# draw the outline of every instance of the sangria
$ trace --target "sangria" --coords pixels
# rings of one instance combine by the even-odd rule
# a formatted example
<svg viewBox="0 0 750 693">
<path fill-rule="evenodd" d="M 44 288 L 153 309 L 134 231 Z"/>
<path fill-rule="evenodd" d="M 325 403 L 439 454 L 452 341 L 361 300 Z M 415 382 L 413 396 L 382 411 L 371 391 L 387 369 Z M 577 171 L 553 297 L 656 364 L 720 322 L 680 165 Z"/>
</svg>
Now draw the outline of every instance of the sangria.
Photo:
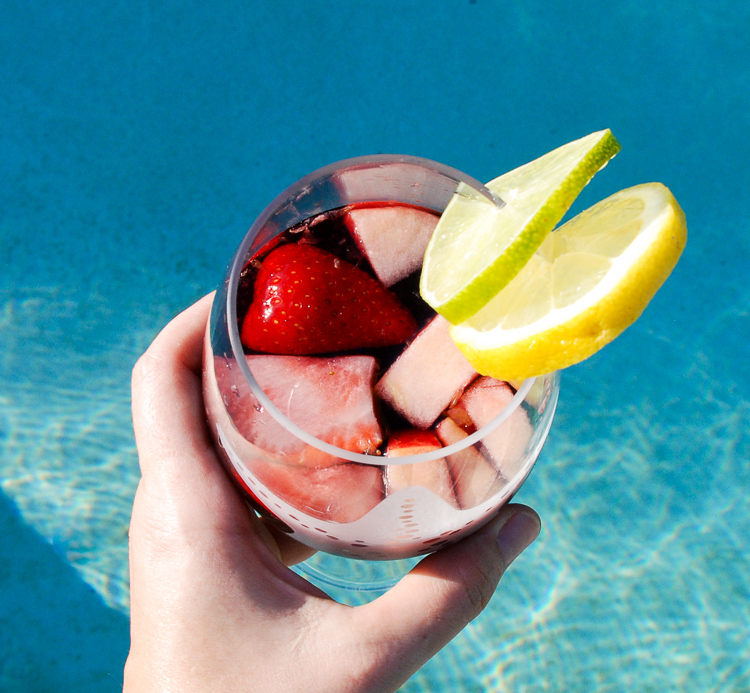
<svg viewBox="0 0 750 693">
<path fill-rule="evenodd" d="M 547 437 L 557 401 L 558 379 L 555 373 L 522 382 L 508 383 L 477 374 L 450 339 L 447 320 L 436 314 L 419 296 L 419 276 L 424 252 L 441 213 L 461 182 L 477 190 L 487 190 L 468 176 L 436 162 L 410 157 L 385 155 L 347 160 L 314 172 L 283 192 L 257 219 L 240 246 L 215 297 L 205 344 L 204 393 L 210 426 L 225 464 L 256 509 L 298 540 L 328 554 L 371 560 L 403 559 L 434 551 L 480 528 L 514 495 L 529 473 Z"/>
</svg>

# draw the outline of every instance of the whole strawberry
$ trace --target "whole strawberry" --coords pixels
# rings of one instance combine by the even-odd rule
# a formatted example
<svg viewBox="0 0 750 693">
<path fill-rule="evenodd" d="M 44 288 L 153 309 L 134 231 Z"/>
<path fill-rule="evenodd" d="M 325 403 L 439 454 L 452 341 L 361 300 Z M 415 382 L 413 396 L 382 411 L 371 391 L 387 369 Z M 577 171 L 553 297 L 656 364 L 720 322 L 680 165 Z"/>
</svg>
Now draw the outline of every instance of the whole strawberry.
<svg viewBox="0 0 750 693">
<path fill-rule="evenodd" d="M 265 353 L 305 355 L 393 345 L 406 341 L 416 332 L 415 319 L 395 296 L 364 271 L 328 252 L 310 244 L 287 244 L 272 250 L 263 261 L 256 278 L 253 300 L 242 324 L 241 337 L 243 345 L 252 350 Z"/>
</svg>

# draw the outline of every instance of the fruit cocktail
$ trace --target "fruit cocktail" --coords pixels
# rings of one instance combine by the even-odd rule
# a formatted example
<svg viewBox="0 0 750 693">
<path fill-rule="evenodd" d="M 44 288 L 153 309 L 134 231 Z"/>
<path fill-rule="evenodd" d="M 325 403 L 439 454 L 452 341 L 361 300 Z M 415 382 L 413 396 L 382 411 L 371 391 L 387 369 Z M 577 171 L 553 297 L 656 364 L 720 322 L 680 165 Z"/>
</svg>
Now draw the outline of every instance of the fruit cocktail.
<svg viewBox="0 0 750 693">
<path fill-rule="evenodd" d="M 280 194 L 255 222 L 236 253 L 215 298 L 205 344 L 204 393 L 210 427 L 227 468 L 258 511 L 301 542 L 331 554 L 373 560 L 397 559 L 430 553 L 480 528 L 511 498 L 528 475 L 546 439 L 557 403 L 558 381 L 554 373 L 512 384 L 477 374 L 450 339 L 447 322 L 419 298 L 419 276 L 424 252 L 440 216 L 461 182 L 477 190 L 484 187 L 463 173 L 429 160 L 385 155 L 346 160 L 313 172 Z"/>
</svg>

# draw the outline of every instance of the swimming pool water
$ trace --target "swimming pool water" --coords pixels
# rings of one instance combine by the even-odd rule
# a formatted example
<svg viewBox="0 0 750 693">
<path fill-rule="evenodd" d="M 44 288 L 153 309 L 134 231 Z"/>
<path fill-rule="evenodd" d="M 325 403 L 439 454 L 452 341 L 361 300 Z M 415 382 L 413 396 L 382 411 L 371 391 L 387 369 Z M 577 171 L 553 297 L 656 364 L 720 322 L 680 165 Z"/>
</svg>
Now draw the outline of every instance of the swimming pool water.
<svg viewBox="0 0 750 693">
<path fill-rule="evenodd" d="M 169 317 L 215 287 L 231 254 L 256 214 L 284 187 L 318 166 L 356 154 L 397 152 L 437 159 L 485 180 L 595 129 L 611 127 L 624 149 L 583 193 L 575 211 L 625 186 L 657 179 L 671 188 L 687 213 L 690 241 L 678 268 L 639 322 L 603 352 L 564 373 L 559 408 L 548 444 L 518 499 L 537 508 L 545 525 L 538 541 L 508 572 L 488 610 L 403 688 L 407 691 L 750 691 L 748 624 L 750 620 L 750 367 L 749 363 L 750 159 L 750 9 L 731 2 L 593 3 L 469 1 L 360 3 L 280 0 L 241 8 L 230 2 L 53 3 L 8 1 L 0 12 L 0 246 L 0 691 L 118 691 L 128 645 L 127 524 L 138 473 L 129 412 L 129 373 L 134 361 Z"/>
</svg>

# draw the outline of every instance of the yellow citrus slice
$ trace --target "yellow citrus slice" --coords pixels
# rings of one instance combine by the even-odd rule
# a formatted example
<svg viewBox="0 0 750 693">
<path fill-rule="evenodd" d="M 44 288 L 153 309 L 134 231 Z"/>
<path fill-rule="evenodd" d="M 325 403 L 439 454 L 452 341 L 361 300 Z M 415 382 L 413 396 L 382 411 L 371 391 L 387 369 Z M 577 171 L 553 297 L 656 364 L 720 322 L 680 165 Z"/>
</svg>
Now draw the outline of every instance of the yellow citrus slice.
<svg viewBox="0 0 750 693">
<path fill-rule="evenodd" d="M 547 236 L 531 259 L 507 286 L 482 309 L 466 321 L 451 328 L 451 336 L 477 372 L 504 380 L 523 379 L 567 367 L 586 359 L 615 338 L 637 319 L 674 268 L 686 243 L 687 233 L 684 213 L 670 191 L 660 183 L 648 183 L 620 191 L 583 212 Z"/>
<path fill-rule="evenodd" d="M 488 183 L 487 187 L 506 203 L 503 207 L 498 206 L 468 186 L 461 184 L 445 210 L 426 250 L 421 277 L 420 292 L 426 302 L 454 324 L 465 320 L 478 311 L 520 271 L 548 234 L 560 220 L 586 184 L 620 150 L 620 145 L 609 130 L 603 130 L 567 144 Z"/>
</svg>

